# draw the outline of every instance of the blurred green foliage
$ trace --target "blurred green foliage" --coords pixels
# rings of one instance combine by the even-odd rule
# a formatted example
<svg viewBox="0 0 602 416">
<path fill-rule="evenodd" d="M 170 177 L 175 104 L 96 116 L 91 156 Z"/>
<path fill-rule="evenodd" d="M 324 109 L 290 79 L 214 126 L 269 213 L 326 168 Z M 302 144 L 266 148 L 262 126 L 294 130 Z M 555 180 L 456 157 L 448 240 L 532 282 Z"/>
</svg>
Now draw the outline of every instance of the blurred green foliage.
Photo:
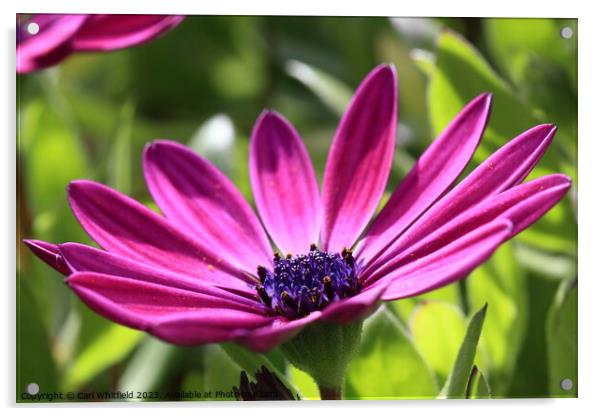
<svg viewBox="0 0 602 416">
<path fill-rule="evenodd" d="M 265 108 L 274 108 L 290 119 L 301 133 L 321 179 L 331 137 L 355 87 L 370 69 L 381 62 L 395 63 L 399 76 L 400 121 L 394 167 L 387 191 L 388 196 L 421 153 L 465 103 L 484 90 L 495 93 L 490 123 L 473 163 L 481 161 L 509 139 L 537 123 L 552 122 L 559 126 L 557 138 L 531 176 L 563 171 L 574 179 L 571 194 L 534 226 L 503 247 L 467 280 L 421 296 L 388 304 L 365 322 L 361 350 L 350 366 L 344 393 L 346 398 L 436 398 L 445 387 L 472 397 L 575 397 L 577 393 L 576 353 L 577 309 L 577 71 L 576 20 L 532 19 L 456 19 L 192 16 L 167 35 L 144 46 L 107 54 L 78 54 L 50 70 L 18 77 L 18 228 L 17 401 L 29 382 L 39 383 L 41 393 L 67 389 L 78 392 L 121 390 L 151 391 L 232 390 L 243 370 L 252 375 L 263 364 L 307 399 L 319 398 L 316 386 L 306 374 L 288 364 L 278 349 L 263 357 L 234 345 L 179 348 L 111 323 L 90 311 L 62 284 L 60 275 L 32 256 L 19 241 L 23 238 L 92 243 L 71 215 L 64 191 L 72 179 L 89 178 L 106 183 L 156 209 L 143 183 L 140 158 L 145 143 L 158 137 L 179 140 L 215 162 L 251 201 L 247 164 L 248 138 L 256 117 Z M 562 28 L 571 27 L 573 36 L 567 40 L 560 35 Z M 574 382 L 567 392 L 559 384 L 566 377 Z M 487 315 L 476 313 L 487 303 Z"/>
</svg>

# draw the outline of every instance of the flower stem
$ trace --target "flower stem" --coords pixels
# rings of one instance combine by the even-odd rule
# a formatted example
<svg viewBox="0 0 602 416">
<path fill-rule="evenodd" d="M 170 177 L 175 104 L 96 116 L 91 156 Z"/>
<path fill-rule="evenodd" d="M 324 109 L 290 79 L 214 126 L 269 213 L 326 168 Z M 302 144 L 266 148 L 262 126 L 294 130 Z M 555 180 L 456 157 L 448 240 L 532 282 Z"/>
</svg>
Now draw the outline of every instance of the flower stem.
<svg viewBox="0 0 602 416">
<path fill-rule="evenodd" d="M 321 400 L 341 400 L 342 396 L 342 390 L 340 386 L 334 388 L 330 387 L 319 386 L 319 389 Z"/>
<path fill-rule="evenodd" d="M 358 350 L 361 337 L 362 320 L 346 324 L 339 324 L 323 322 L 316 322 L 306 327 L 291 340 L 281 344 L 281 350 L 290 363 L 311 376 L 319 387 L 321 398 L 327 400 L 334 400 L 341 399 L 341 390 L 349 362 Z"/>
</svg>

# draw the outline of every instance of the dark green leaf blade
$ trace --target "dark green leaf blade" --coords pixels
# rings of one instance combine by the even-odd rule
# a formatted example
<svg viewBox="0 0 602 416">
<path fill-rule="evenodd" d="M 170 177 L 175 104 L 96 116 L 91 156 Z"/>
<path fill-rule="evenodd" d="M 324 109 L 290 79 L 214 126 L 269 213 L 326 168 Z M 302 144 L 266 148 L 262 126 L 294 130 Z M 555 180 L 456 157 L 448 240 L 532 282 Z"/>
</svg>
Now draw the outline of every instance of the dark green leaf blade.
<svg viewBox="0 0 602 416">
<path fill-rule="evenodd" d="M 577 288 L 577 278 L 563 281 L 558 291 L 555 300 L 549 311 L 546 324 L 546 335 L 548 347 L 548 366 L 550 395 L 558 397 L 577 397 Z"/>
<path fill-rule="evenodd" d="M 475 360 L 478 343 L 485 318 L 487 310 L 487 303 L 484 307 L 474 314 L 467 328 L 466 335 L 458 353 L 453 369 L 449 376 L 447 381 L 440 393 L 439 398 L 464 398 L 466 395 L 466 391 L 472 368 Z"/>
</svg>

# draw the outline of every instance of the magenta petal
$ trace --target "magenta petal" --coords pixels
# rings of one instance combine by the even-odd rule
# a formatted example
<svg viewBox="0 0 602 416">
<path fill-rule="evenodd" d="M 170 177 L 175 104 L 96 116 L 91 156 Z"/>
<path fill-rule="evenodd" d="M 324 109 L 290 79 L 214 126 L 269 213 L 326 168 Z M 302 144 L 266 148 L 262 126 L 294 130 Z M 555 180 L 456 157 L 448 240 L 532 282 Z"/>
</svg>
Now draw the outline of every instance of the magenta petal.
<svg viewBox="0 0 602 416">
<path fill-rule="evenodd" d="M 82 180 L 72 182 L 69 186 L 69 200 L 72 210 L 82 226 L 87 232 L 100 246 L 109 251 L 163 268 L 198 277 L 219 287 L 235 289 L 249 293 L 255 293 L 244 280 L 244 275 L 199 242 L 183 233 L 172 225 L 165 219 L 136 201 L 108 187 L 91 181 Z"/>
<path fill-rule="evenodd" d="M 339 324 L 346 324 L 358 319 L 360 319 L 370 314 L 377 307 L 382 295 L 386 289 L 386 284 L 376 284 L 354 296 L 332 303 L 323 310 L 323 319 L 327 321 Z"/>
<path fill-rule="evenodd" d="M 523 133 L 502 147 L 480 165 L 451 191 L 438 201 L 369 266 L 371 270 L 378 267 L 396 257 L 400 252 L 444 225 L 460 214 L 464 212 L 490 197 L 506 190 L 520 182 L 525 178 L 542 156 L 553 138 L 556 128 L 552 125 L 540 125 Z"/>
<path fill-rule="evenodd" d="M 226 300 L 218 297 L 150 282 L 124 277 L 92 272 L 76 272 L 67 278 L 66 282 L 74 291 L 79 292 L 82 288 L 91 291 L 107 299 L 126 310 L 152 320 L 158 317 L 174 313 L 194 310 L 198 308 L 205 308 L 229 306 Z"/>
<path fill-rule="evenodd" d="M 559 174 L 555 174 L 534 180 L 528 183 L 532 187 L 537 186 L 538 190 L 535 196 L 527 199 L 531 195 L 526 195 L 530 189 L 521 189 L 524 194 L 518 197 L 523 200 L 507 210 L 503 217 L 510 219 L 513 223 L 513 236 L 517 234 L 529 226 L 543 216 L 549 210 L 560 201 L 560 200 L 567 192 L 571 185 L 571 179 L 565 175 Z M 496 203 L 501 204 L 501 201 L 492 200 L 491 202 L 494 207 Z M 491 207 L 481 204 L 484 211 Z M 502 200 L 503 195 L 499 195 L 499 200 Z M 510 199 L 511 195 L 505 196 L 504 197 Z M 512 190 L 506 191 L 509 194 Z"/>
<path fill-rule="evenodd" d="M 276 319 L 276 318 L 227 309 L 205 309 L 201 310 L 174 315 L 163 318 L 151 324 L 148 331 L 157 337 L 169 342 L 181 345 L 196 345 L 210 343 L 232 341 L 236 340 L 240 333 L 259 327 L 265 326 Z"/>
<path fill-rule="evenodd" d="M 258 265 L 271 265 L 271 247 L 263 229 L 252 209 L 229 179 L 207 161 L 189 149 L 178 143 L 164 140 L 154 142 L 146 148 L 143 161 L 145 178 L 152 196 L 168 219 L 177 225 L 184 231 L 193 235 L 202 241 L 230 262 L 251 273 L 255 273 Z"/>
<path fill-rule="evenodd" d="M 490 223 L 467 234 L 461 238 L 437 251 L 404 266 L 392 272 L 376 283 L 376 285 L 383 284 L 383 281 L 389 283 L 382 298 L 386 301 L 415 296 L 425 292 L 430 291 L 454 282 L 467 276 L 471 271 L 490 257 L 498 246 L 502 244 L 512 234 L 512 225 L 509 221 L 504 220 Z"/>
<path fill-rule="evenodd" d="M 468 211 L 460 215 L 433 233 L 426 239 L 420 242 L 432 245 L 435 240 L 449 241 L 454 239 L 460 234 L 476 228 L 489 222 L 506 219 L 513 223 L 513 228 L 511 237 L 517 234 L 541 217 L 563 197 L 569 189 L 571 184 L 570 178 L 562 174 L 551 174 L 516 186 L 506 191 L 484 201 Z"/>
<path fill-rule="evenodd" d="M 263 353 L 272 349 L 282 343 L 291 339 L 296 335 L 307 325 L 321 318 L 323 312 L 315 311 L 305 317 L 292 321 L 282 318 L 276 318 L 268 325 L 248 331 L 241 332 L 236 339 L 236 341 L 254 351 Z"/>
<path fill-rule="evenodd" d="M 286 119 L 276 112 L 266 111 L 258 119 L 252 134 L 250 154 L 250 176 L 254 196 L 261 219 L 273 240 L 284 254 L 305 254 L 312 243 L 317 243 L 320 225 L 321 205 L 316 177 L 307 150 L 295 129 Z"/>
<path fill-rule="evenodd" d="M 200 315 L 213 316 L 219 321 L 216 325 L 247 328 L 251 322 L 256 326 L 264 325 L 270 320 L 261 315 L 228 308 L 223 299 L 161 285 L 125 278 L 89 272 L 78 272 L 67 278 L 66 282 L 81 299 L 87 305 L 96 312 L 105 317 L 120 324 L 135 328 L 149 331 L 151 328 L 164 321 L 185 320 L 189 313 L 196 317 Z M 197 319 L 197 324 L 201 324 L 202 320 Z"/>
<path fill-rule="evenodd" d="M 480 140 L 487 121 L 491 102 L 491 94 L 482 94 L 470 102 L 455 118 L 441 134 L 420 157 L 413 168 L 396 189 L 387 203 L 369 228 L 365 237 L 360 241 L 356 256 L 363 259 L 367 262 L 380 251 L 384 249 L 451 186 L 470 160 Z"/>
<path fill-rule="evenodd" d="M 142 15 L 133 15 L 101 14 L 91 16 L 84 26 L 79 30 L 73 40 L 73 49 L 80 51 L 106 51 L 134 46 L 153 39 L 177 26 L 184 18 L 184 16 Z"/>
<path fill-rule="evenodd" d="M 394 153 L 397 118 L 397 82 L 394 68 L 382 64 L 372 71 L 365 79 L 356 91 L 351 103 L 336 132 L 325 169 L 323 188 L 324 218 L 321 237 L 324 250 L 334 252 L 352 246 L 373 215 L 382 196 L 389 174 Z"/>
<path fill-rule="evenodd" d="M 534 222 L 542 216 L 558 202 L 570 188 L 570 178 L 561 174 L 555 174 L 536 179 L 532 181 L 519 185 L 484 201 L 431 233 L 423 239 L 399 253 L 393 260 L 385 264 L 378 272 L 374 273 L 367 278 L 367 282 L 376 280 L 382 275 L 392 271 L 409 262 L 414 258 L 420 258 L 460 238 L 467 233 L 490 222 L 502 220 L 509 220 L 513 225 L 513 230 L 509 238 L 515 235 Z"/>
<path fill-rule="evenodd" d="M 56 270 L 65 275 L 69 274 L 70 270 L 63 257 L 62 258 L 58 245 L 39 240 L 24 240 L 24 242 L 35 255 Z"/>
<path fill-rule="evenodd" d="M 257 300 L 235 294 L 207 283 L 201 279 L 178 273 L 140 262 L 115 254 L 77 243 L 66 243 L 59 246 L 60 251 L 71 270 L 79 272 L 92 272 L 117 276 L 195 292 L 206 295 L 224 299 L 230 307 L 262 313 L 264 309 Z"/>
<path fill-rule="evenodd" d="M 31 19 L 22 23 L 18 28 L 17 38 L 16 65 L 18 73 L 27 73 L 41 69 L 55 64 L 63 59 L 72 51 L 71 46 L 71 40 L 74 34 L 78 31 L 88 18 L 86 15 L 63 15 L 41 14 L 35 16 Z M 36 23 L 39 27 L 39 33 L 32 35 L 26 32 L 26 28 L 29 23 Z"/>
</svg>

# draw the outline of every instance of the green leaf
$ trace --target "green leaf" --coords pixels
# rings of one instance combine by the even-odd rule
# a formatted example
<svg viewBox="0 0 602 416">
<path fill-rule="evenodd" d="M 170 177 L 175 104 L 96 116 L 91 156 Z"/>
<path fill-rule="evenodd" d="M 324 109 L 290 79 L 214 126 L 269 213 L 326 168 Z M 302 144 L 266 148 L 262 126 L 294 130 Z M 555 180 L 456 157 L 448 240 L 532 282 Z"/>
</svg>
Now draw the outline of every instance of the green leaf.
<svg viewBox="0 0 602 416">
<path fill-rule="evenodd" d="M 65 382 L 65 388 L 69 390 L 73 390 L 84 384 L 109 367 L 114 364 L 121 361 L 125 356 L 129 354 L 142 338 L 143 332 L 135 330 L 119 325 L 111 325 L 104 331 L 78 355 L 73 364 L 69 369 Z"/>
<path fill-rule="evenodd" d="M 346 85 L 333 76 L 319 69 L 302 62 L 292 60 L 287 62 L 286 67 L 286 72 L 292 77 L 298 80 L 306 86 L 323 101 L 325 105 L 338 115 L 342 115 L 345 111 L 349 103 L 353 93 L 351 89 Z"/>
<path fill-rule="evenodd" d="M 244 347 L 231 343 L 221 343 L 220 347 L 232 360 L 252 377 L 263 366 L 275 374 L 295 396 L 298 388 L 288 381 L 284 371 L 284 359 L 278 349 L 272 351 L 266 355 L 253 352 Z"/>
<path fill-rule="evenodd" d="M 476 365 L 474 365 L 471 372 L 466 393 L 466 398 L 474 399 L 491 398 L 491 390 L 488 382 L 484 375 L 478 368 Z"/>
<path fill-rule="evenodd" d="M 509 390 L 505 396 L 509 397 L 549 397 L 548 380 L 547 343 L 544 323 L 558 287 L 558 282 L 547 277 L 530 270 L 526 272 L 525 282 L 527 287 L 528 307 L 527 317 L 528 322 L 524 341 L 516 363 Z"/>
<path fill-rule="evenodd" d="M 495 73 L 491 67 L 473 46 L 457 34 L 444 30 L 439 39 L 435 67 L 430 79 L 429 94 L 430 119 L 435 133 L 439 134 L 453 118 L 469 101 L 480 93 L 488 91 L 494 94 L 493 110 L 491 114 L 486 133 L 482 143 L 476 154 L 477 159 L 482 160 L 511 138 L 535 124 L 530 112 L 522 102 L 518 100 L 506 82 Z"/>
<path fill-rule="evenodd" d="M 248 160 L 249 150 L 249 141 L 240 137 L 237 137 L 236 144 L 233 149 L 233 164 L 231 174 L 231 179 L 248 202 L 253 203 L 254 201 L 252 190 L 250 185 Z"/>
<path fill-rule="evenodd" d="M 429 90 L 429 106 L 431 123 L 435 132 L 440 133 L 460 110 L 472 99 L 484 91 L 494 92 L 493 106 L 489 122 L 482 141 L 475 154 L 474 160 L 479 163 L 515 136 L 535 125 L 555 120 L 537 120 L 534 111 L 525 104 L 505 81 L 495 72 L 474 46 L 458 35 L 446 30 L 439 38 L 436 63 L 430 79 Z M 569 198 L 564 198 L 560 203 L 535 224 L 520 234 L 516 238 L 541 249 L 572 254 L 576 253 L 576 224 Z M 575 179 L 576 173 L 571 164 L 566 158 L 566 152 L 560 140 L 554 140 L 545 154 L 531 174 L 529 178 L 538 177 L 549 173 L 564 172 Z"/>
<path fill-rule="evenodd" d="M 35 99 L 19 107 L 19 156 L 18 182 L 20 198 L 19 211 L 19 238 L 34 238 L 53 242 L 74 241 L 87 241 L 88 237 L 72 214 L 67 201 L 66 187 L 71 180 L 88 177 L 89 168 L 88 162 L 78 138 L 69 125 L 57 112 L 56 108 L 52 107 L 42 99 Z M 40 319 L 54 342 L 53 349 L 60 375 L 67 362 L 65 353 L 78 334 L 68 334 L 71 339 L 68 343 L 62 338 L 69 333 L 64 326 L 72 324 L 73 305 L 70 301 L 70 293 L 62 282 L 62 277 L 34 256 L 24 245 L 20 244 L 18 248 L 19 264 L 27 274 L 27 279 L 33 283 L 32 295 L 36 300 Z"/>
<path fill-rule="evenodd" d="M 32 294 L 32 288 L 27 278 L 17 275 L 17 293 L 16 364 L 16 402 L 29 402 L 21 397 L 26 392 L 27 385 L 31 383 L 38 384 L 40 393 L 50 393 L 57 390 L 57 372 L 51 350 L 51 342 L 48 334 L 39 318 L 39 310 L 35 299 Z"/>
<path fill-rule="evenodd" d="M 460 308 L 454 304 L 438 301 L 424 301 L 415 308 L 410 321 L 410 330 L 417 349 L 435 372 L 442 385 L 453 367 L 457 352 L 463 340 L 466 329 L 465 317 Z"/>
<path fill-rule="evenodd" d="M 289 378 L 292 384 L 296 386 L 302 398 L 306 400 L 319 400 L 321 399 L 318 387 L 313 378 L 307 373 L 291 365 L 289 368 Z"/>
<path fill-rule="evenodd" d="M 527 97 L 532 104 L 541 108 L 561 126 L 561 131 L 568 133 L 576 151 L 577 96 L 576 92 L 577 80 L 577 23 L 575 19 L 487 19 L 484 23 L 484 33 L 488 48 L 496 63 L 515 84 L 523 96 Z M 563 27 L 570 27 L 573 32 L 573 36 L 569 40 L 560 35 Z"/>
<path fill-rule="evenodd" d="M 118 390 L 148 391 L 153 391 L 160 386 L 177 356 L 179 351 L 178 347 L 152 337 L 145 337 L 130 359 L 119 381 L 118 386 Z"/>
<path fill-rule="evenodd" d="M 194 391 L 203 394 L 208 390 L 206 384 L 205 386 L 206 379 L 201 371 L 194 370 L 187 373 L 182 384 L 182 392 L 189 392 Z M 190 397 L 183 397 L 183 401 L 192 401 L 199 400 L 198 398 Z"/>
<path fill-rule="evenodd" d="M 132 193 L 132 156 L 131 152 L 132 146 L 132 133 L 135 109 L 131 102 L 126 102 L 122 107 L 113 142 L 110 157 L 108 161 L 108 181 L 111 186 L 126 194 Z"/>
<path fill-rule="evenodd" d="M 227 175 L 231 175 L 234 161 L 235 135 L 234 125 L 231 119 L 225 114 L 216 114 L 203 123 L 194 134 L 188 145 L 195 151 L 209 160 L 223 172 Z"/>
<path fill-rule="evenodd" d="M 401 111 L 397 135 L 398 142 L 400 150 L 406 150 L 408 146 L 412 146 L 416 144 L 425 145 L 430 139 L 430 127 L 425 116 L 427 112 L 426 91 L 427 77 L 422 73 L 423 67 L 414 58 L 414 50 L 410 50 L 410 45 L 398 36 L 393 34 L 383 33 L 377 38 L 376 49 L 380 62 L 388 62 L 394 65 L 397 72 L 399 107 Z M 426 52 L 423 57 L 430 53 L 432 66 L 434 58 L 432 53 Z"/>
<path fill-rule="evenodd" d="M 233 386 L 239 386 L 240 382 L 240 375 L 242 368 L 237 364 L 225 353 L 223 349 L 216 345 L 209 345 L 204 348 L 204 369 L 205 385 L 208 391 L 212 393 L 210 400 L 236 400 L 233 391 Z"/>
<path fill-rule="evenodd" d="M 465 398 L 469 379 L 475 360 L 479 339 L 487 311 L 487 303 L 485 306 L 475 314 L 469 322 L 465 337 L 459 350 L 457 356 L 453 369 L 449 376 L 445 385 L 441 391 L 439 397 L 442 398 Z"/>
<path fill-rule="evenodd" d="M 566 280 L 560 285 L 553 304 L 550 309 L 546 323 L 546 334 L 548 349 L 549 393 L 555 397 L 577 397 L 577 343 L 578 339 L 577 332 L 578 323 L 577 316 L 577 278 Z M 571 380 L 572 388 L 566 390 L 561 387 L 562 380 Z"/>
<path fill-rule="evenodd" d="M 419 68 L 423 75 L 428 76 L 432 74 L 435 62 L 435 58 L 432 52 L 427 50 L 419 49 L 413 49 L 411 52 L 411 57 L 416 66 Z"/>
<path fill-rule="evenodd" d="M 570 256 L 566 256 L 541 250 L 537 248 L 524 244 L 514 244 L 515 256 L 522 266 L 528 269 L 541 273 L 550 278 L 561 280 L 575 276 L 577 272 L 577 267 L 575 259 Z"/>
<path fill-rule="evenodd" d="M 71 180 L 85 178 L 88 172 L 88 163 L 78 139 L 55 111 L 42 102 L 33 102 L 27 109 L 21 123 L 25 124 L 19 139 L 27 143 L 27 152 L 23 154 L 24 176 L 29 208 L 34 218 L 34 232 L 37 238 L 47 239 L 51 241 L 70 241 L 85 240 L 84 234 L 76 220 L 72 216 L 67 203 L 66 186 Z"/>
<path fill-rule="evenodd" d="M 441 29 L 441 23 L 435 19 L 431 18 L 394 17 L 388 18 L 394 29 L 398 32 L 408 45 L 412 47 L 420 47 L 430 49 L 432 49 L 436 39 L 437 35 Z"/>
<path fill-rule="evenodd" d="M 461 301 L 460 288 L 459 284 L 452 284 L 418 296 L 387 303 L 387 307 L 391 308 L 403 322 L 408 322 L 413 312 L 418 305 L 425 301 L 440 301 L 459 306 L 461 305 Z"/>
<path fill-rule="evenodd" d="M 286 362 L 284 357 L 278 348 L 275 349 L 265 354 L 256 353 L 246 348 L 234 343 L 222 343 L 220 346 L 228 356 L 242 368 L 248 372 L 253 373 L 258 370 L 263 366 L 265 366 L 271 371 L 278 373 L 284 373 L 286 370 Z"/>
<path fill-rule="evenodd" d="M 576 35 L 567 40 L 561 36 L 561 27 L 570 25 L 575 33 L 575 20 L 541 19 L 500 18 L 499 19 L 487 19 L 484 23 L 484 32 L 487 43 L 497 63 L 516 81 L 521 81 L 528 62 L 529 56 L 541 56 L 550 62 L 570 68 L 577 65 L 573 55 L 576 49 L 577 39 Z"/>
<path fill-rule="evenodd" d="M 491 259 L 476 269 L 466 281 L 467 291 L 467 297 L 473 313 L 484 303 L 488 303 L 487 318 L 482 330 L 481 343 L 486 353 L 488 374 L 495 396 L 503 395 L 508 388 L 527 328 L 528 306 L 527 290 L 525 282 L 525 274 L 515 257 L 512 244 L 505 244 L 497 250 Z"/>
<path fill-rule="evenodd" d="M 346 398 L 363 399 L 434 398 L 437 394 L 437 384 L 433 373 L 413 344 L 411 339 L 392 313 L 384 307 L 364 323 L 364 332 L 358 355 L 350 363 L 347 374 L 344 392 Z"/>
</svg>

